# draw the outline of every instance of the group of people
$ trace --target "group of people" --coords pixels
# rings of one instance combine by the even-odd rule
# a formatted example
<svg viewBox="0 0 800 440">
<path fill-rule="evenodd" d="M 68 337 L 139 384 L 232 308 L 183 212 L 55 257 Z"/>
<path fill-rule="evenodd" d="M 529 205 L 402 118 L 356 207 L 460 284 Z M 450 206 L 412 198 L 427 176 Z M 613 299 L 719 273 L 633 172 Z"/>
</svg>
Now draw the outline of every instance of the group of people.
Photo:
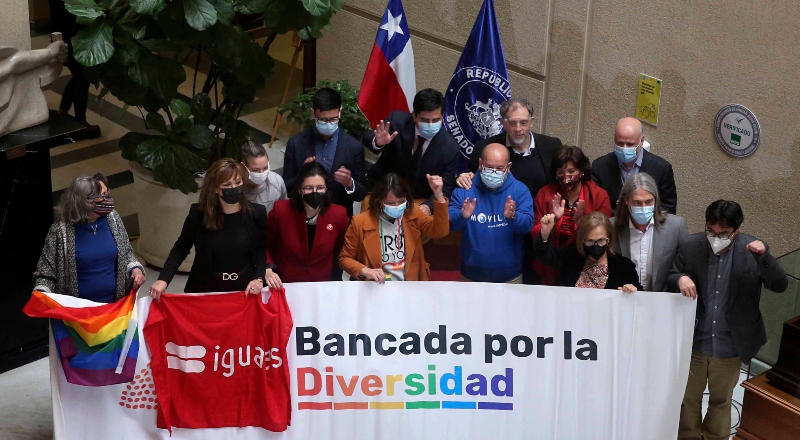
<svg viewBox="0 0 800 440">
<path fill-rule="evenodd" d="M 629 294 L 637 291 L 678 292 L 697 301 L 697 316 L 689 378 L 681 411 L 679 438 L 723 439 L 729 436 L 731 398 L 741 362 L 748 363 L 767 339 L 758 306 L 762 286 L 779 293 L 787 288 L 786 275 L 763 241 L 739 231 L 745 216 L 735 201 L 719 200 L 707 206 L 704 231 L 690 236 L 684 217 L 676 216 L 677 196 L 672 165 L 646 150 L 641 122 L 631 117 L 617 121 L 613 150 L 592 163 L 580 148 L 534 132 L 534 107 L 525 99 L 511 98 L 499 108 L 505 132 L 476 144 L 466 173 L 455 174 L 461 148 L 443 126 L 444 96 L 434 89 L 421 90 L 414 98 L 412 113 L 395 111 L 359 141 L 338 127 L 342 98 L 333 89 L 321 88 L 312 99 L 315 125 L 288 140 L 282 177 L 271 170 L 265 147 L 250 141 L 243 145 L 240 159 L 225 158 L 214 162 L 205 175 L 197 204 L 193 205 L 150 295 L 159 299 L 193 247 L 196 253 L 185 292 L 238 291 L 256 295 L 266 286 L 279 289 L 284 283 L 341 280 L 345 271 L 353 281 L 430 281 L 430 267 L 425 258 L 425 242 L 461 231 L 461 281 L 549 285 L 618 290 Z M 37 289 L 109 302 L 144 284 L 144 269 L 133 254 L 103 175 L 78 177 L 63 195 L 59 207 L 60 219 L 51 228 L 34 278 Z M 701 401 L 706 385 L 711 393 L 708 414 L 701 419 Z M 375 164 L 365 170 L 364 148 L 379 156 Z M 353 216 L 353 204 L 361 201 L 361 213 Z"/>
</svg>

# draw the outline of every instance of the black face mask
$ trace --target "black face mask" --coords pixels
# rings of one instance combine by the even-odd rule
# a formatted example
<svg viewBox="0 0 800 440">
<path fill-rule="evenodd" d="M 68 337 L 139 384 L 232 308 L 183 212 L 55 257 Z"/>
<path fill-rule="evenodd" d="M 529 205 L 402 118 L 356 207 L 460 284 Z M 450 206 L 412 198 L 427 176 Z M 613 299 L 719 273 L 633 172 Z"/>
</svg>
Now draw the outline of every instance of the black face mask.
<svg viewBox="0 0 800 440">
<path fill-rule="evenodd" d="M 243 194 L 244 185 L 240 185 L 232 188 L 222 188 L 221 190 L 222 192 L 221 197 L 224 202 L 231 205 L 235 204 L 239 202 Z"/>
<path fill-rule="evenodd" d="M 302 199 L 307 205 L 313 209 L 317 209 L 322 203 L 324 195 L 324 193 L 320 193 L 316 191 L 302 195 Z"/>
<path fill-rule="evenodd" d="M 595 260 L 599 260 L 606 252 L 607 246 L 608 245 L 602 246 L 596 243 L 591 246 L 583 245 L 583 249 L 585 254 L 591 257 Z"/>
</svg>

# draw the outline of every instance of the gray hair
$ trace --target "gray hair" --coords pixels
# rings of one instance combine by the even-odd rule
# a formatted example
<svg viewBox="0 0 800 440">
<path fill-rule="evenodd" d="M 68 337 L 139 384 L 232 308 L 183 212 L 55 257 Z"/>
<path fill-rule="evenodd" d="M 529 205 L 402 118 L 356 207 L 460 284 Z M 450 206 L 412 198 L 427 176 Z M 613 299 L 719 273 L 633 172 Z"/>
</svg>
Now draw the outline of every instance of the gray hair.
<svg viewBox="0 0 800 440">
<path fill-rule="evenodd" d="M 68 188 L 63 193 L 56 209 L 60 220 L 69 223 L 88 223 L 92 218 L 92 214 L 95 206 L 94 199 L 101 197 L 102 190 L 101 181 L 108 189 L 108 182 L 105 176 L 101 173 L 96 173 L 91 176 L 86 175 L 75 178 Z"/>
<path fill-rule="evenodd" d="M 517 108 L 522 107 L 526 109 L 531 117 L 535 116 L 534 115 L 534 108 L 531 102 L 524 98 L 520 98 L 512 97 L 503 103 L 500 108 L 500 113 L 501 117 L 505 119 L 509 111 L 513 110 Z"/>
<path fill-rule="evenodd" d="M 248 140 L 242 145 L 241 150 L 241 158 L 242 162 L 246 162 L 247 159 L 256 158 L 267 156 L 267 152 L 263 145 L 255 142 L 251 140 Z"/>
<path fill-rule="evenodd" d="M 621 190 L 615 214 L 615 228 L 618 234 L 623 229 L 628 227 L 629 221 L 631 216 L 627 201 L 633 193 L 640 189 L 643 189 L 653 195 L 655 201 L 653 218 L 655 223 L 663 224 L 666 219 L 666 214 L 662 209 L 658 188 L 656 182 L 649 174 L 641 172 L 628 176 Z"/>
</svg>

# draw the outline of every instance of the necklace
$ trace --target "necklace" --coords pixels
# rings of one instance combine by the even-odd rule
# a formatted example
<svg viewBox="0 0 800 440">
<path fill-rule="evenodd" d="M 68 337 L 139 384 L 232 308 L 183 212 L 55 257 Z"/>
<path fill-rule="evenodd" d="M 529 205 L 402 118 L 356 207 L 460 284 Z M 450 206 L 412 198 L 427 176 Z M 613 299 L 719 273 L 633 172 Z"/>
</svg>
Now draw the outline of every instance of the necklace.
<svg viewBox="0 0 800 440">
<path fill-rule="evenodd" d="M 89 226 L 92 227 L 93 231 L 93 233 L 96 237 L 97 231 L 97 229 L 98 227 L 96 222 L 92 225 Z"/>
</svg>

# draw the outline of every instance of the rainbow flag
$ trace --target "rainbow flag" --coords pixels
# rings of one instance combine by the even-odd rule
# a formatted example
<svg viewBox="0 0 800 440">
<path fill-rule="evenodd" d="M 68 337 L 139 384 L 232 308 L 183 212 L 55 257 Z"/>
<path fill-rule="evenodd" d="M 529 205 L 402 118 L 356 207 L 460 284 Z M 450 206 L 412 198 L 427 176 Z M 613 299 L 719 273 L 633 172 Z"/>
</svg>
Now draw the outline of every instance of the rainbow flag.
<svg viewBox="0 0 800 440">
<path fill-rule="evenodd" d="M 134 379 L 139 348 L 136 297 L 135 291 L 114 303 L 84 307 L 70 307 L 62 305 L 59 301 L 65 302 L 75 299 L 61 295 L 34 291 L 23 312 L 32 317 L 52 318 L 53 335 L 66 379 L 70 383 L 87 386 L 100 386 L 130 382 Z"/>
</svg>

